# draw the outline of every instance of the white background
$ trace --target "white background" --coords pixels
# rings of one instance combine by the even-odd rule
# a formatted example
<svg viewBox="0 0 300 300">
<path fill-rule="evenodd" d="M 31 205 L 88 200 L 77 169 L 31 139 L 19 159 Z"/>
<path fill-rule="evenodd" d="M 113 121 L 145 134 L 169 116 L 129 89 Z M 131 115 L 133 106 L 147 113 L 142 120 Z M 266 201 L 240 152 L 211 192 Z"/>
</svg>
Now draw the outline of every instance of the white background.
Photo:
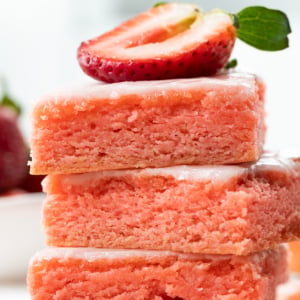
<svg viewBox="0 0 300 300">
<path fill-rule="evenodd" d="M 30 133 L 30 112 L 34 103 L 38 97 L 52 90 L 70 83 L 90 80 L 80 69 L 76 60 L 76 50 L 81 41 L 94 37 L 111 28 L 127 18 L 151 6 L 157 1 L 135 0 L 40 0 L 0 0 L 0 73 L 8 82 L 11 93 L 21 104 L 24 110 L 21 122 L 21 126 L 27 139 Z M 300 119 L 299 115 L 300 107 L 300 77 L 299 73 L 300 65 L 300 2 L 293 0 L 261 0 L 257 1 L 237 0 L 216 1 L 208 0 L 204 1 L 185 1 L 196 3 L 206 9 L 218 7 L 230 12 L 238 12 L 241 8 L 251 5 L 262 5 L 283 10 L 288 14 L 293 32 L 290 36 L 290 48 L 281 52 L 262 52 L 249 47 L 237 41 L 233 56 L 239 60 L 239 69 L 256 73 L 265 80 L 267 87 L 267 101 L 266 105 L 268 132 L 266 144 L 268 148 L 300 148 Z M 1 285 L 0 290 L 0 299 L 25 299 L 24 288 L 15 289 L 15 298 L 8 285 Z M 17 250 L 11 255 L 18 255 Z"/>
</svg>

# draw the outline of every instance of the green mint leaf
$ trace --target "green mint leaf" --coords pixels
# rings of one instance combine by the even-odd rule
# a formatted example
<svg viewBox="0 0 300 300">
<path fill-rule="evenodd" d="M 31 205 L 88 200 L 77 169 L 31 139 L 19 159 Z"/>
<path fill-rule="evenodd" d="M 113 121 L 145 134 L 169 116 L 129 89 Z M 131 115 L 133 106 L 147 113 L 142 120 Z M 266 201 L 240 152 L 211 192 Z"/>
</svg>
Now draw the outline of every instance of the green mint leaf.
<svg viewBox="0 0 300 300">
<path fill-rule="evenodd" d="M 226 64 L 225 69 L 229 69 L 234 68 L 236 67 L 238 63 L 237 59 L 233 59 L 231 60 Z"/>
<path fill-rule="evenodd" d="M 12 109 L 19 115 L 21 114 L 21 109 L 20 105 L 17 104 L 9 94 L 7 90 L 7 86 L 5 80 L 2 78 L 0 78 L 0 82 L 2 93 L 2 94 L 0 97 L 0 106 L 4 106 L 8 107 Z"/>
<path fill-rule="evenodd" d="M 252 6 L 244 9 L 237 13 L 238 25 L 237 33 L 237 37 L 241 40 L 254 47 L 261 50 L 271 51 L 275 51 L 284 49 L 289 46 L 288 35 L 291 31 L 291 29 L 288 18 L 285 13 L 281 11 L 267 8 L 260 6 Z"/>
<path fill-rule="evenodd" d="M 167 4 L 169 2 L 157 2 L 157 3 L 152 6 L 155 7 L 156 7 Z"/>
</svg>

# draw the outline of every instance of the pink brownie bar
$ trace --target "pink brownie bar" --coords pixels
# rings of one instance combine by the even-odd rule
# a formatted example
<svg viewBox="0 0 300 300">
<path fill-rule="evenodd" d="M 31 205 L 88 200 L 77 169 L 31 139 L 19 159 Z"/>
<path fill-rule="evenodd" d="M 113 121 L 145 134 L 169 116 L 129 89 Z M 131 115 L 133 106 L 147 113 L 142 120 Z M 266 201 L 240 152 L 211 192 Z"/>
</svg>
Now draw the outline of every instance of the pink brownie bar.
<svg viewBox="0 0 300 300">
<path fill-rule="evenodd" d="M 267 153 L 257 162 L 238 165 L 210 166 L 181 166 L 162 168 L 135 170 L 106 171 L 82 174 L 62 175 L 49 175 L 44 182 L 44 191 L 48 193 L 44 206 L 44 224 L 48 245 L 57 246 L 115 248 L 130 248 L 168 250 L 190 253 L 205 253 L 245 255 L 252 252 L 274 247 L 279 243 L 292 240 L 300 236 L 300 163 L 295 159 L 282 158 L 279 154 Z"/>
<path fill-rule="evenodd" d="M 110 250 L 87 248 L 54 248 L 44 250 L 36 255 L 31 262 L 28 274 L 28 285 L 33 300 L 101 299 L 130 300 L 214 300 L 275 300 L 276 285 L 287 280 L 287 265 L 285 249 L 269 250 L 241 257 L 237 256 L 182 254 L 172 252 L 136 250 Z"/>
<path fill-rule="evenodd" d="M 160 81 L 136 82 L 127 82 L 112 84 L 96 83 L 51 95 L 38 102 L 33 111 L 33 128 L 31 144 L 32 155 L 31 170 L 32 174 L 79 173 L 103 170 L 154 167 L 162 167 L 183 164 L 221 164 L 236 163 L 257 160 L 261 152 L 265 134 L 264 117 L 264 87 L 261 80 L 250 74 L 234 73 L 208 78 L 181 79 Z"/>
</svg>

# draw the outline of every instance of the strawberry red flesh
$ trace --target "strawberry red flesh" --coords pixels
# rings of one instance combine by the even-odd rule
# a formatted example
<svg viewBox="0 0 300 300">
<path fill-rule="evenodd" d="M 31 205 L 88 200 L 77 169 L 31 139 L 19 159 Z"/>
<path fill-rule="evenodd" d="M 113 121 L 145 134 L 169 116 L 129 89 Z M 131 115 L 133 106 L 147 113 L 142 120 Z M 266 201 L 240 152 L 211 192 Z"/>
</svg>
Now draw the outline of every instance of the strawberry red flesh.
<svg viewBox="0 0 300 300">
<path fill-rule="evenodd" d="M 165 4 L 151 9 L 124 23 L 107 33 L 81 44 L 78 50 L 78 61 L 84 72 L 93 78 L 109 82 L 165 79 L 214 75 L 227 64 L 232 51 L 236 36 L 236 30 L 229 15 L 221 11 L 213 11 L 205 14 L 198 11 L 195 6 L 188 4 Z"/>
</svg>

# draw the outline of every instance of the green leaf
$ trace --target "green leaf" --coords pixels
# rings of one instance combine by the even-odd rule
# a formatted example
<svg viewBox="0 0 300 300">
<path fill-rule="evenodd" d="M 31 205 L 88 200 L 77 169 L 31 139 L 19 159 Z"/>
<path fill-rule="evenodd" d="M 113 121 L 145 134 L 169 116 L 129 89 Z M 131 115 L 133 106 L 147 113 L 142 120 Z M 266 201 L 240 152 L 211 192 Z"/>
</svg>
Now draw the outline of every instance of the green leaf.
<svg viewBox="0 0 300 300">
<path fill-rule="evenodd" d="M 237 15 L 235 14 L 228 13 L 228 14 L 232 20 L 232 22 L 234 26 L 234 28 L 235 26 L 237 30 L 239 27 L 239 21 Z"/>
<path fill-rule="evenodd" d="M 152 6 L 155 7 L 156 7 L 167 4 L 169 2 L 157 2 L 157 3 Z"/>
<path fill-rule="evenodd" d="M 291 31 L 291 29 L 288 18 L 285 13 L 281 11 L 267 8 L 260 6 L 252 6 L 244 9 L 237 13 L 238 24 L 237 33 L 237 37 L 241 40 L 254 47 L 261 50 L 271 51 L 275 51 L 284 49 L 289 46 L 288 35 Z"/>
<path fill-rule="evenodd" d="M 2 94 L 0 97 L 0 106 L 4 106 L 8 107 L 12 109 L 19 115 L 21 114 L 21 108 L 19 104 L 17 104 L 14 100 L 9 94 L 7 90 L 7 86 L 5 80 L 2 78 L 0 78 L 0 82 L 2 93 Z"/>
<path fill-rule="evenodd" d="M 233 59 L 231 60 L 226 64 L 225 69 L 228 69 L 236 67 L 238 63 L 237 59 Z"/>
<path fill-rule="evenodd" d="M 16 112 L 19 116 L 21 113 L 21 108 L 9 95 L 5 94 L 3 94 L 1 100 L 0 105 L 3 106 L 9 107 L 16 111 Z"/>
</svg>

